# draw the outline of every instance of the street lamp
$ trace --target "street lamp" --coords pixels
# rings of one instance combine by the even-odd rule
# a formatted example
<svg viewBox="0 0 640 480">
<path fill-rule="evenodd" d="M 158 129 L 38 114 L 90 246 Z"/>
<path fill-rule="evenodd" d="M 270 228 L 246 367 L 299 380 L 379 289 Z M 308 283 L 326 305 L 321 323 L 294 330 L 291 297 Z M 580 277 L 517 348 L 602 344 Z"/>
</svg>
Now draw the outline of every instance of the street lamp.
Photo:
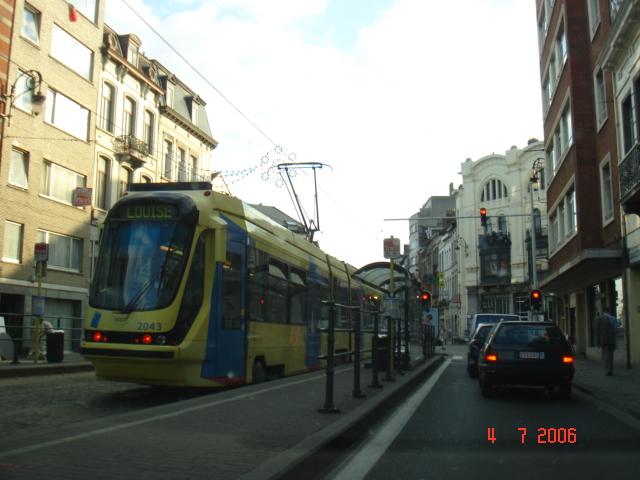
<svg viewBox="0 0 640 480">
<path fill-rule="evenodd" d="M 534 184 L 538 182 L 538 173 L 544 169 L 543 159 L 539 158 L 534 161 L 533 168 L 533 173 L 530 179 L 530 192 L 531 214 L 531 229 L 532 237 L 531 247 L 532 251 L 531 255 L 532 259 L 532 282 L 534 289 L 537 289 L 537 253 L 535 223 L 535 215 L 533 195 Z"/>
<path fill-rule="evenodd" d="M 462 245 L 464 247 L 465 257 L 468 257 L 468 246 L 466 242 L 462 237 L 458 236 L 454 241 L 456 243 L 455 250 L 460 250 L 460 246 Z"/>
<path fill-rule="evenodd" d="M 38 116 L 44 109 L 44 105 L 47 97 L 41 92 L 42 82 L 42 77 L 41 73 L 35 70 L 29 70 L 21 73 L 16 79 L 11 88 L 9 93 L 4 94 L 0 94 L 0 100 L 5 101 L 10 100 L 8 113 L 0 113 L 0 118 L 11 118 L 11 113 L 17 99 L 24 95 L 31 94 L 30 101 L 30 107 L 33 115 Z M 16 87 L 21 79 L 26 76 L 27 78 L 25 82 L 25 89 L 16 94 Z"/>
</svg>

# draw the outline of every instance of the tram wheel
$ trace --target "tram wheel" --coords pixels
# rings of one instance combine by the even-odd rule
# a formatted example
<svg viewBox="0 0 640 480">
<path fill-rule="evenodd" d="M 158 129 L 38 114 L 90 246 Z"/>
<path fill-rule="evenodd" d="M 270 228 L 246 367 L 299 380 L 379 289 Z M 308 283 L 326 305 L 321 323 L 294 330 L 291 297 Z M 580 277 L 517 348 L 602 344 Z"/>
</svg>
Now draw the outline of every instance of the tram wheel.
<svg viewBox="0 0 640 480">
<path fill-rule="evenodd" d="M 254 362 L 252 372 L 252 383 L 256 384 L 257 383 L 263 383 L 266 379 L 266 367 L 261 359 L 256 359 Z"/>
</svg>

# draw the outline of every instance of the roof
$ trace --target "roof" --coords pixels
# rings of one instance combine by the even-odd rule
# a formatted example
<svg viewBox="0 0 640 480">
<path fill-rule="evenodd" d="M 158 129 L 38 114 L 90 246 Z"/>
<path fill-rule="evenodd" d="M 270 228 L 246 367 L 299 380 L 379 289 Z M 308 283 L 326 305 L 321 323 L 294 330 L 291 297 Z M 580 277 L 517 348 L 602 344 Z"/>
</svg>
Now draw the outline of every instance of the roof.
<svg viewBox="0 0 640 480">
<path fill-rule="evenodd" d="M 391 273 L 391 262 L 375 262 L 362 267 L 355 272 L 356 276 L 390 293 Z M 394 287 L 394 293 L 406 290 L 411 287 L 421 290 L 422 286 L 418 279 L 405 268 L 394 263 L 393 265 Z"/>
</svg>

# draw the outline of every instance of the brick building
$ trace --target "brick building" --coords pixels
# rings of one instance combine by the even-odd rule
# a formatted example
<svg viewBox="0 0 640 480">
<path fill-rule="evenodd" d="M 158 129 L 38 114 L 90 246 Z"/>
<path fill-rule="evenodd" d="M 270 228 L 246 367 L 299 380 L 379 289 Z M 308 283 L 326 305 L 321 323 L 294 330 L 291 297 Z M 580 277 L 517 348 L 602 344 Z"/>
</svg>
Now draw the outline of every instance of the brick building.
<svg viewBox="0 0 640 480">
<path fill-rule="evenodd" d="M 608 100 L 612 94 L 612 73 L 603 70 L 597 63 L 611 25 L 609 14 L 610 6 L 616 2 L 601 0 L 536 0 L 537 7 L 547 180 L 547 203 L 549 231 L 550 276 L 539 284 L 544 291 L 554 293 L 557 301 L 556 318 L 570 336 L 578 353 L 598 356 L 591 333 L 591 320 L 604 305 L 610 306 L 614 314 L 621 315 L 623 302 L 622 274 L 623 270 L 623 255 L 618 185 L 618 160 L 614 104 Z"/>
</svg>

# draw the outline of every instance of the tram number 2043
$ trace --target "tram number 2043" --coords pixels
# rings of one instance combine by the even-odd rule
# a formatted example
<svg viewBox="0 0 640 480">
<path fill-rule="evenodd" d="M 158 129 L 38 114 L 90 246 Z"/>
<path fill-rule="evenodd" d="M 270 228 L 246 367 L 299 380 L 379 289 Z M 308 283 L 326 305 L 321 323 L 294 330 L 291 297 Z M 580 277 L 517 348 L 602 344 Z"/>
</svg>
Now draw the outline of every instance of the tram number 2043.
<svg viewBox="0 0 640 480">
<path fill-rule="evenodd" d="M 161 322 L 138 322 L 138 325 L 137 330 L 140 331 L 149 331 L 162 330 L 162 326 Z"/>
</svg>

